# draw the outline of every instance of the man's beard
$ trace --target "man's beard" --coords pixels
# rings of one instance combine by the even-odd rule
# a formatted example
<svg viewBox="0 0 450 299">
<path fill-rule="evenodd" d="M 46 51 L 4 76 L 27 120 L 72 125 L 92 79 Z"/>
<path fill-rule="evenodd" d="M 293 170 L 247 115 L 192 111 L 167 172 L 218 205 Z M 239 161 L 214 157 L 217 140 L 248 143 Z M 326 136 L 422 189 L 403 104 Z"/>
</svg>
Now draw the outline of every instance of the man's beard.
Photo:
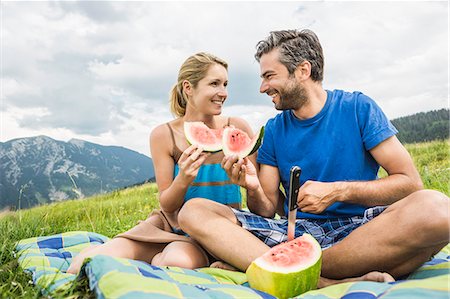
<svg viewBox="0 0 450 299">
<path fill-rule="evenodd" d="M 289 110 L 291 109 L 296 110 L 302 107 L 306 103 L 308 102 L 308 99 L 306 91 L 301 85 L 293 80 L 289 80 L 286 85 L 282 89 L 278 90 L 279 99 L 279 103 L 275 104 L 275 109 L 280 110 Z"/>
</svg>

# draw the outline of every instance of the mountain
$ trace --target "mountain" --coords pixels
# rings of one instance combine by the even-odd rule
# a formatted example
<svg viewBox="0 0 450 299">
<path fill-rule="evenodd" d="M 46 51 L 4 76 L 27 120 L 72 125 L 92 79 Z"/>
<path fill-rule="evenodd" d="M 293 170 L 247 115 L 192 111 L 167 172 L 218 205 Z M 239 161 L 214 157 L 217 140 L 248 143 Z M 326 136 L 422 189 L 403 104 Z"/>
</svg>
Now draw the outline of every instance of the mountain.
<svg viewBox="0 0 450 299">
<path fill-rule="evenodd" d="M 149 180 L 154 177 L 153 163 L 150 158 L 137 152 L 119 146 L 103 146 L 81 140 L 73 139 L 68 142 L 58 141 L 45 136 L 15 139 L 0 144 L 0 209 L 6 207 L 25 208 L 44 203 L 82 197 L 113 190 Z"/>
<path fill-rule="evenodd" d="M 449 139 L 450 127 L 450 109 L 441 109 L 439 110 L 434 110 L 427 112 L 421 112 L 412 115 L 394 119 L 392 120 L 392 124 L 397 128 L 399 132 L 397 136 L 402 143 L 413 143 L 437 140 L 442 140 Z"/>
</svg>

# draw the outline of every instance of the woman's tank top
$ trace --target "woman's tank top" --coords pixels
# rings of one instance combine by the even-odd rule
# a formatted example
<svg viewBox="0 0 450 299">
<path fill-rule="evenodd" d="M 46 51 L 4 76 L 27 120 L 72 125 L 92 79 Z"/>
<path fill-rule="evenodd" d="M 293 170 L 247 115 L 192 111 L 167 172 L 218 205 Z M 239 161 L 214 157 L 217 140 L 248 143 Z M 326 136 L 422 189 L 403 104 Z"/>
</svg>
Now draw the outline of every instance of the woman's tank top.
<svg viewBox="0 0 450 299">
<path fill-rule="evenodd" d="M 227 174 L 220 164 L 224 156 L 222 151 L 218 152 L 212 153 L 200 167 L 197 176 L 188 188 L 185 196 L 184 201 L 198 197 L 205 198 L 224 204 L 230 204 L 237 203 L 241 204 L 242 199 L 239 186 L 231 183 Z M 178 161 L 183 151 L 180 148 L 176 143 L 172 127 L 167 123 L 170 131 L 173 144 L 172 156 L 175 162 L 174 177 L 179 173 Z M 188 147 L 187 141 L 184 146 L 184 149 Z M 228 119 L 228 124 L 229 126 L 230 119 Z"/>
</svg>

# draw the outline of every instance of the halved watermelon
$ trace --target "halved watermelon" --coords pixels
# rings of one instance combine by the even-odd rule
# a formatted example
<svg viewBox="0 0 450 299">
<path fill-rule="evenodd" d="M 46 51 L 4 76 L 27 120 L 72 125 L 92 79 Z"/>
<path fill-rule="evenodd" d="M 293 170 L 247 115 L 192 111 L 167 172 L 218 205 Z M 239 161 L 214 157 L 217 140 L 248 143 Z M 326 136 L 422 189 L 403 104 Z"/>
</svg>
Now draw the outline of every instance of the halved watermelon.
<svg viewBox="0 0 450 299">
<path fill-rule="evenodd" d="M 316 288 L 320 277 L 322 256 L 322 251 L 318 242 L 310 235 L 305 233 L 300 237 L 289 242 L 285 242 L 274 247 L 264 254 L 252 262 L 246 272 L 249 283 L 252 288 L 266 292 L 279 298 L 290 298 Z"/>
<path fill-rule="evenodd" d="M 237 155 L 240 159 L 248 156 L 252 154 L 260 147 L 264 133 L 264 127 L 261 127 L 258 135 L 255 135 L 251 140 L 245 132 L 239 129 L 232 127 L 228 127 L 224 130 L 222 138 L 223 150 L 225 156 Z"/>
<path fill-rule="evenodd" d="M 222 139 L 223 129 L 211 129 L 202 122 L 184 122 L 184 132 L 187 140 L 189 144 L 195 144 L 203 148 L 204 151 L 209 152 L 216 152 L 222 150 Z"/>
</svg>

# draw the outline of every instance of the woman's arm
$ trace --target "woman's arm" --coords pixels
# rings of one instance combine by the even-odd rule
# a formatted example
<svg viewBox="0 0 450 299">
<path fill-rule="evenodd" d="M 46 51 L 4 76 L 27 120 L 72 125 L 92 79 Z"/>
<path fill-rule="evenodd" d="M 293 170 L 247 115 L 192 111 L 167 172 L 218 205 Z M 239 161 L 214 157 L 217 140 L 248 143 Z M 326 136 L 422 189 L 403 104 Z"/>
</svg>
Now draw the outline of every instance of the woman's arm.
<svg viewBox="0 0 450 299">
<path fill-rule="evenodd" d="M 156 181 L 159 192 L 159 200 L 161 209 L 166 212 L 171 213 L 180 209 L 184 201 L 184 197 L 189 186 L 196 176 L 199 168 L 208 155 L 202 154 L 202 149 L 195 146 L 191 146 L 183 152 L 179 160 L 179 173 L 174 180 L 174 162 L 171 153 L 173 146 L 169 130 L 166 125 L 160 125 L 151 132 L 150 139 L 150 148 L 154 165 Z"/>
</svg>

